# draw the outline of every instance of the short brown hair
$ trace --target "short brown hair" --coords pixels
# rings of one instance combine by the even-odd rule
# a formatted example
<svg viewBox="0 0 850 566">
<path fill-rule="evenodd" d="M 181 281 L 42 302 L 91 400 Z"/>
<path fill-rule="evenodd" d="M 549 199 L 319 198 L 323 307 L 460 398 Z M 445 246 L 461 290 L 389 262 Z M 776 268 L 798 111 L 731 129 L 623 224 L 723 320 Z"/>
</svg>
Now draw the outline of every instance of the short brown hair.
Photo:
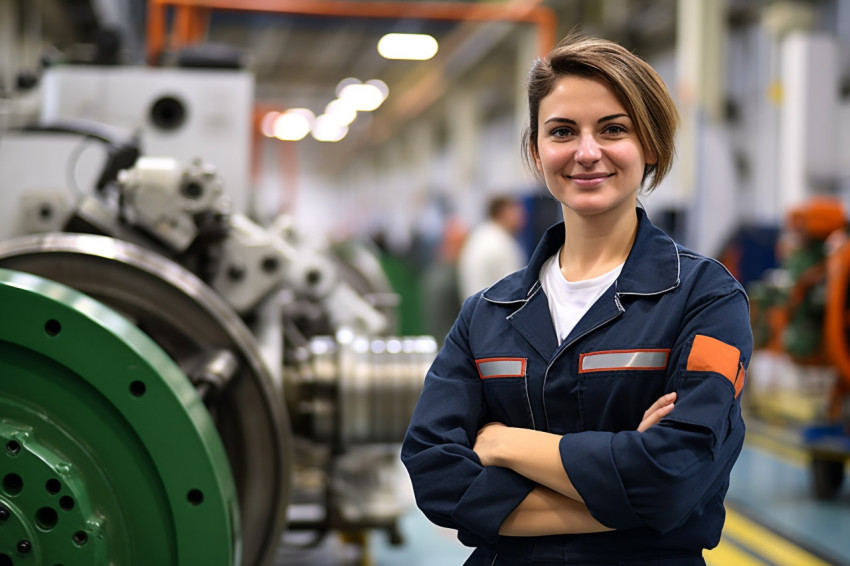
<svg viewBox="0 0 850 566">
<path fill-rule="evenodd" d="M 600 78 L 608 84 L 635 124 L 635 131 L 645 153 L 655 155 L 655 164 L 646 164 L 642 184 L 652 177 L 644 189 L 647 193 L 656 188 L 671 168 L 675 151 L 673 138 L 680 119 L 676 107 L 663 81 L 648 63 L 614 42 L 572 33 L 557 44 L 548 55 L 535 61 L 530 70 L 528 83 L 529 125 L 523 135 L 523 152 L 533 171 L 538 172 L 534 165 L 537 154 L 538 119 L 541 100 L 551 92 L 559 79 L 566 76 L 576 76 Z"/>
<path fill-rule="evenodd" d="M 495 219 L 507 208 L 518 203 L 517 199 L 513 197 L 505 195 L 498 195 L 493 197 L 488 201 L 487 210 L 488 219 Z"/>
</svg>

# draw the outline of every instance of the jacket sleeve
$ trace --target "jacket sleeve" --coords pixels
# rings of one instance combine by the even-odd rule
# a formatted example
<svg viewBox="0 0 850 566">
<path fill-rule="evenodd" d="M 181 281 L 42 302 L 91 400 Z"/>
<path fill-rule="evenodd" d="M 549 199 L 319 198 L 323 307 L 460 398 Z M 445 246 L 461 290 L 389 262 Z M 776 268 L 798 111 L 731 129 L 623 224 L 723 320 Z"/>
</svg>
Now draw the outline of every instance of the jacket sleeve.
<svg viewBox="0 0 850 566">
<path fill-rule="evenodd" d="M 486 410 L 482 388 L 468 344 L 469 322 L 477 296 L 467 300 L 443 347 L 430 368 L 402 445 L 401 459 L 409 472 L 418 506 L 431 521 L 438 525 L 457 530 L 460 541 L 471 547 L 495 541 L 502 523 L 536 484 L 506 468 L 490 466 L 484 467 L 472 449 L 478 431 L 485 422 Z"/>
<path fill-rule="evenodd" d="M 646 526 L 663 533 L 680 526 L 705 497 L 727 485 L 731 469 L 742 447 L 745 429 L 741 414 L 739 397 L 752 351 L 752 339 L 747 299 L 740 287 L 704 298 L 685 315 L 678 340 L 670 352 L 668 388 L 678 392 L 673 412 L 642 434 L 636 431 L 609 432 L 589 431 L 565 435 L 560 442 L 561 456 L 566 472 L 595 518 L 607 526 L 618 529 Z"/>
</svg>

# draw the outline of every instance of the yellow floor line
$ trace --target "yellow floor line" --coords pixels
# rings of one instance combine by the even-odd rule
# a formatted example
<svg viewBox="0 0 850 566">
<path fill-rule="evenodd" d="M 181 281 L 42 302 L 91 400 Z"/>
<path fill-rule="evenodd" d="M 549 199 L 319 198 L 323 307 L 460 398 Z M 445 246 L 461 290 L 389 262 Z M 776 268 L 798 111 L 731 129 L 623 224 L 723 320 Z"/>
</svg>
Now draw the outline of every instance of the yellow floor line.
<svg viewBox="0 0 850 566">
<path fill-rule="evenodd" d="M 782 458 L 797 467 L 803 468 L 807 466 L 809 462 L 809 456 L 807 452 L 798 448 L 786 445 L 765 435 L 748 432 L 745 439 L 746 445 L 761 451 Z"/>
<path fill-rule="evenodd" d="M 750 549 L 756 554 L 763 557 L 778 566 L 829 566 L 831 565 L 758 524 L 727 508 L 727 515 L 724 530 L 724 535 L 737 542 L 740 546 Z"/>
<path fill-rule="evenodd" d="M 724 536 L 717 547 L 703 553 L 707 566 L 768 566 L 766 563 L 756 558 L 737 547 Z"/>
</svg>

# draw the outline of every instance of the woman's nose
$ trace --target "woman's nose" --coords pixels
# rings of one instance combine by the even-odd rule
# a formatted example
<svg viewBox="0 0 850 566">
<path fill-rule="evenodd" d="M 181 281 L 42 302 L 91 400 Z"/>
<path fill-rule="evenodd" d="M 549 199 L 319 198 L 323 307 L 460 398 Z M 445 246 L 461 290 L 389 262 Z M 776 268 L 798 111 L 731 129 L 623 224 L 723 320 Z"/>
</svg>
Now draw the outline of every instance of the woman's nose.
<svg viewBox="0 0 850 566">
<path fill-rule="evenodd" d="M 591 135 L 580 135 L 578 142 L 578 146 L 575 157 L 576 161 L 583 165 L 588 165 L 598 161 L 601 157 L 600 147 L 596 139 Z"/>
</svg>

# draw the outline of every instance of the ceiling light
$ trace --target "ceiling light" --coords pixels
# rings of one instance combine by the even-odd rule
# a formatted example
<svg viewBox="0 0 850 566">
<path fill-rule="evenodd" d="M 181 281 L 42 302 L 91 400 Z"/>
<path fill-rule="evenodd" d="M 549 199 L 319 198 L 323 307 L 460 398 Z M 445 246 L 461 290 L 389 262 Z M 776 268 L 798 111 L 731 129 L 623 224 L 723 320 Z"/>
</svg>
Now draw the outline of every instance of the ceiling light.
<svg viewBox="0 0 850 566">
<path fill-rule="evenodd" d="M 345 101 L 358 111 L 372 111 L 378 108 L 384 102 L 384 94 L 375 84 L 362 84 L 350 84 L 341 89 L 339 97 Z"/>
<path fill-rule="evenodd" d="M 260 128 L 261 133 L 266 137 L 274 137 L 274 123 L 280 113 L 276 111 L 270 111 L 265 114 L 261 119 Z"/>
<path fill-rule="evenodd" d="M 335 99 L 328 104 L 325 109 L 325 114 L 333 116 L 341 126 L 347 126 L 353 122 L 357 115 L 357 111 L 346 101 L 342 99 Z"/>
<path fill-rule="evenodd" d="M 348 77 L 341 80 L 338 84 L 335 91 L 337 96 L 339 97 L 343 89 L 347 86 L 353 84 L 361 84 L 362 81 L 356 78 L 352 77 Z"/>
<path fill-rule="evenodd" d="M 302 139 L 310 132 L 314 114 L 309 110 L 305 108 L 289 109 L 282 113 L 275 119 L 273 128 L 274 136 L 279 139 L 286 141 L 297 141 Z"/>
<path fill-rule="evenodd" d="M 331 142 L 337 142 L 344 138 L 348 132 L 348 126 L 340 126 L 334 117 L 327 114 L 322 114 L 316 118 L 313 124 L 312 133 L 313 137 L 318 141 Z"/>
<path fill-rule="evenodd" d="M 377 47 L 378 51 L 384 58 L 391 59 L 416 60 L 426 60 L 431 58 L 438 52 L 438 44 L 435 38 L 426 34 L 408 34 L 393 33 L 383 36 L 379 41 Z"/>
<path fill-rule="evenodd" d="M 388 87 L 385 82 L 377 79 L 366 80 L 365 84 L 370 85 L 375 87 L 382 93 L 383 99 L 386 99 L 388 95 Z"/>
</svg>

